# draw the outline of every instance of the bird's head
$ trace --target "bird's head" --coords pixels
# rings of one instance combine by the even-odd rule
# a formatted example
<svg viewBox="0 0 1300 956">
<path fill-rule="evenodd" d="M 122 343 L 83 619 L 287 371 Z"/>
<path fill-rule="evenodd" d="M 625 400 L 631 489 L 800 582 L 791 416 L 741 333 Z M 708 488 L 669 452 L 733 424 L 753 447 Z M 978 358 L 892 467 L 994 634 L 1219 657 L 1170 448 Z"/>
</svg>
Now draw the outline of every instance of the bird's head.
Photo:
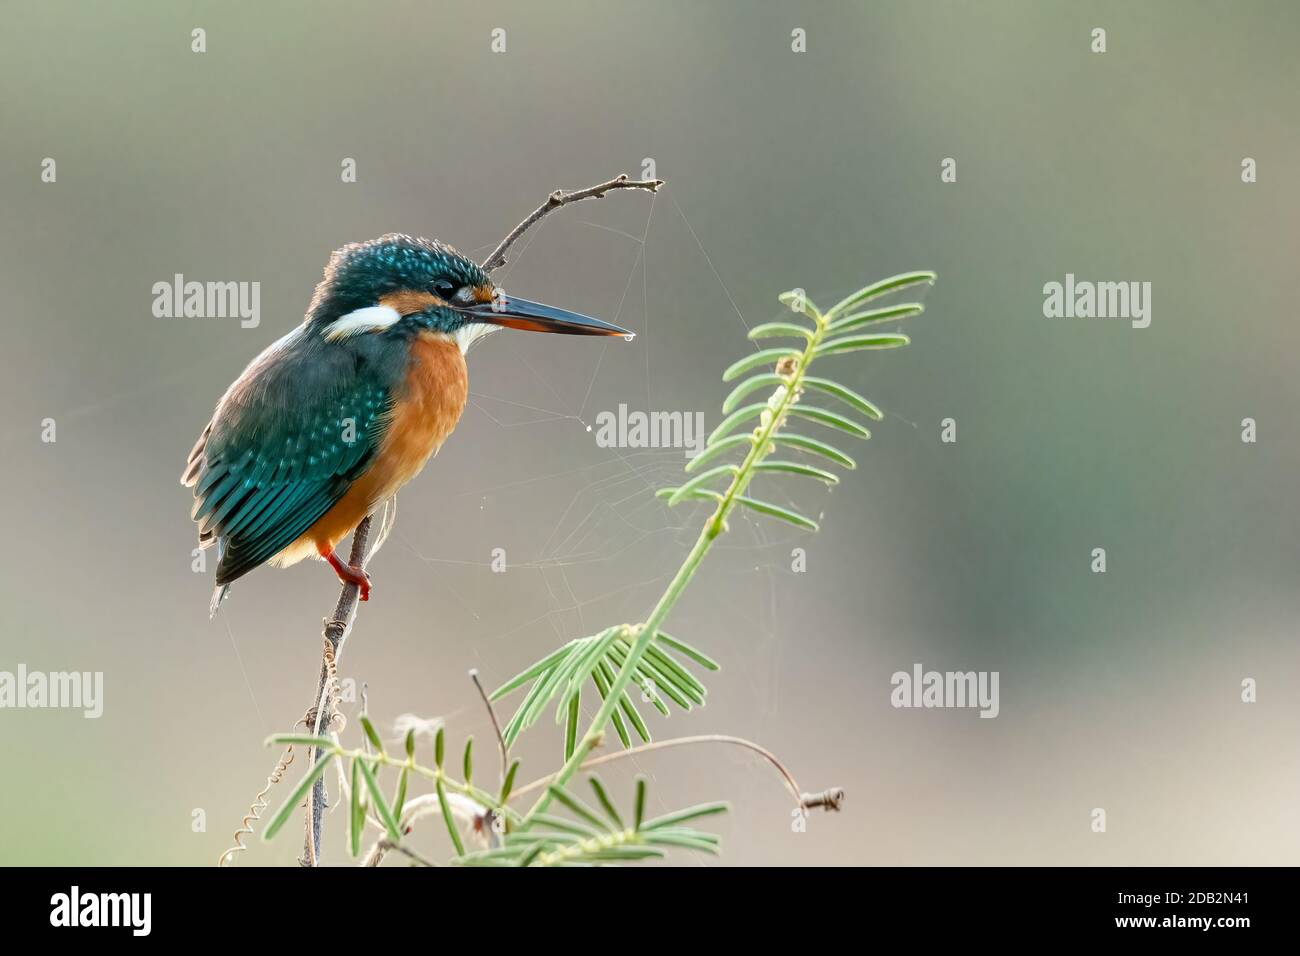
<svg viewBox="0 0 1300 956">
<path fill-rule="evenodd" d="M 332 254 L 306 317 L 327 339 L 338 340 L 366 332 L 408 337 L 425 331 L 451 334 L 465 347 L 485 333 L 503 327 L 577 335 L 633 335 L 626 330 L 598 319 L 502 293 L 479 265 L 441 242 L 392 233 L 374 240 L 346 245 Z"/>
</svg>

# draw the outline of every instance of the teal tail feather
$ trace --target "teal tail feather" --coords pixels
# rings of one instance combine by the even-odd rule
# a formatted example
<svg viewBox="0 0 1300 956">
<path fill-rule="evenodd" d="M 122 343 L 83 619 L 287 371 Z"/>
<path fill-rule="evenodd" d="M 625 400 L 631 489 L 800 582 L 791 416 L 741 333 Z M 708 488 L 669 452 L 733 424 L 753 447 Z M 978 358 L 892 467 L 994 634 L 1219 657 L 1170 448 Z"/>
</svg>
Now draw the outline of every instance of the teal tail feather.
<svg viewBox="0 0 1300 956">
<path fill-rule="evenodd" d="M 210 620 L 214 619 L 221 605 L 229 594 L 231 585 L 220 585 L 214 588 L 210 603 Z"/>
<path fill-rule="evenodd" d="M 214 619 L 221 605 L 230 593 L 231 584 L 216 585 L 213 591 L 210 602 L 210 620 Z M 224 540 L 219 537 L 216 541 L 216 553 L 219 564 L 224 550 Z"/>
</svg>

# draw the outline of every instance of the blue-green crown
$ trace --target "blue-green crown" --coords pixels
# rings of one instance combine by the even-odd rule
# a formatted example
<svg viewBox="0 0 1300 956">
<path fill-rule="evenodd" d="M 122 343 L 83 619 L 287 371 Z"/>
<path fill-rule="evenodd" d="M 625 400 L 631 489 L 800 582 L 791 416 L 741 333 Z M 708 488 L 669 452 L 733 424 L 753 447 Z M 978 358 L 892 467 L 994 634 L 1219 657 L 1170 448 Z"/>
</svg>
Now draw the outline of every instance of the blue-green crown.
<svg viewBox="0 0 1300 956">
<path fill-rule="evenodd" d="M 428 290 L 440 295 L 439 286 L 449 282 L 453 288 L 491 284 L 488 275 L 474 262 L 442 242 L 400 234 L 389 234 L 375 239 L 346 245 L 334 252 L 316 289 L 308 314 L 308 320 L 330 321 L 355 310 L 375 305 L 381 297 L 402 290 Z"/>
</svg>

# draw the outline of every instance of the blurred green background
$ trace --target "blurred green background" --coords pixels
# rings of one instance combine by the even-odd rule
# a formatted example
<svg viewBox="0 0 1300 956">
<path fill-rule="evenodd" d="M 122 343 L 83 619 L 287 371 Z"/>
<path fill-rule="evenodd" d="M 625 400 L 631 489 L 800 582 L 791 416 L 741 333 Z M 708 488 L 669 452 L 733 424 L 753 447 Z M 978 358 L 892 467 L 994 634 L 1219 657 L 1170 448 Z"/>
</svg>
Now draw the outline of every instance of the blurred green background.
<svg viewBox="0 0 1300 956">
<path fill-rule="evenodd" d="M 344 652 L 342 674 L 368 684 L 371 714 L 385 727 L 403 711 L 445 717 L 453 741 L 473 733 L 488 768 L 490 727 L 465 672 L 475 666 L 493 686 L 565 640 L 647 613 L 693 538 L 704 512 L 665 508 L 651 493 L 680 474 L 681 452 L 599 448 L 586 428 L 603 409 L 701 410 L 716 425 L 723 367 L 747 349 L 744 327 L 781 316 L 777 293 L 801 285 L 821 304 L 889 272 L 932 267 L 941 275 L 905 351 L 838 358 L 830 372 L 878 401 L 888 414 L 834 493 L 779 482 L 768 494 L 827 517 L 814 538 L 770 522 L 738 520 L 669 623 L 723 662 L 704 710 L 651 723 L 656 736 L 735 732 L 773 748 L 808 790 L 844 786 L 846 809 L 795 829 L 781 781 L 753 756 L 720 748 L 678 749 L 623 763 L 605 776 L 626 800 L 634 771 L 650 776 L 655 809 L 727 798 L 723 861 L 735 864 L 1283 864 L 1300 851 L 1297 678 L 1297 268 L 1297 9 L 1292 3 L 1170 3 L 1101 3 L 4 3 L 0 36 L 0 281 L 4 290 L 0 669 L 104 671 L 105 713 L 96 721 L 72 711 L 1 710 L 0 863 L 213 864 L 276 760 L 261 739 L 289 728 L 310 702 L 334 578 L 315 562 L 242 579 L 216 622 L 206 619 L 210 577 L 191 572 L 190 496 L 175 480 L 216 399 L 252 356 L 299 321 L 330 249 L 393 230 L 437 237 L 481 256 L 555 186 L 582 186 L 653 160 L 666 189 L 579 205 L 549 218 L 499 279 L 508 290 L 617 321 L 639 332 L 634 344 L 502 333 L 471 354 L 471 407 L 438 458 L 402 495 L 396 532 L 372 565 L 377 588 Z M 889 675 L 918 663 L 941 670 L 999 670 L 1002 714 L 891 708 Z M 1065 277 L 1152 282 L 1153 324 L 1043 318 L 1043 285 Z M 261 321 L 153 318 L 151 286 L 172 277 L 261 282 Z M 527 780 L 555 767 L 560 734 L 545 720 L 518 747 Z M 296 823 L 271 845 L 255 840 L 240 865 L 291 863 L 301 844 Z M 339 816 L 326 836 L 327 862 L 347 862 Z M 1107 548 L 1108 573 L 1089 572 L 1092 548 Z M 1108 833 L 1090 832 L 1091 808 L 1107 809 Z M 1089 52 L 1093 27 L 1107 29 L 1108 53 Z M 1259 681 L 1259 703 L 1240 702 L 1242 679 Z M 1258 420 L 1258 443 L 1240 442 L 1242 418 Z M 958 160 L 957 183 L 939 182 L 944 157 Z M 432 825 L 415 845 L 446 854 Z M 943 418 L 957 419 L 957 443 L 939 442 Z M 42 158 L 57 160 L 57 183 L 40 182 Z M 1259 182 L 1241 183 L 1245 156 L 1258 161 Z M 504 548 L 510 570 L 491 573 L 491 549 Z M 357 183 L 339 181 L 344 157 L 357 160 Z M 807 30 L 807 53 L 791 52 L 791 29 Z M 190 52 L 193 28 L 206 29 L 207 53 Z M 807 549 L 807 573 L 791 572 L 794 547 Z M 57 420 L 57 443 L 40 442 L 45 417 Z M 506 29 L 507 52 L 488 50 L 495 27 Z"/>
</svg>

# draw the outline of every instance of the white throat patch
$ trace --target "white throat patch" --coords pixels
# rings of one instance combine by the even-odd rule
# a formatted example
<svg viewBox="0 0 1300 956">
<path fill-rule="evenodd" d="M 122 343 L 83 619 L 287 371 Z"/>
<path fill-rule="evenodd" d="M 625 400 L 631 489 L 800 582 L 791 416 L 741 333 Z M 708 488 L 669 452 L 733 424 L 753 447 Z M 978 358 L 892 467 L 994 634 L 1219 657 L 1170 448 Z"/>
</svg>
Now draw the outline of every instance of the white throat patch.
<svg viewBox="0 0 1300 956">
<path fill-rule="evenodd" d="M 463 355 L 467 353 L 472 345 L 488 335 L 499 330 L 502 327 L 488 323 L 477 323 L 471 322 L 460 327 L 453 335 Z"/>
<path fill-rule="evenodd" d="M 390 306 L 377 305 L 359 309 L 345 315 L 332 322 L 325 330 L 326 340 L 338 341 L 357 334 L 382 330 L 396 323 L 401 317 L 398 311 Z"/>
</svg>

